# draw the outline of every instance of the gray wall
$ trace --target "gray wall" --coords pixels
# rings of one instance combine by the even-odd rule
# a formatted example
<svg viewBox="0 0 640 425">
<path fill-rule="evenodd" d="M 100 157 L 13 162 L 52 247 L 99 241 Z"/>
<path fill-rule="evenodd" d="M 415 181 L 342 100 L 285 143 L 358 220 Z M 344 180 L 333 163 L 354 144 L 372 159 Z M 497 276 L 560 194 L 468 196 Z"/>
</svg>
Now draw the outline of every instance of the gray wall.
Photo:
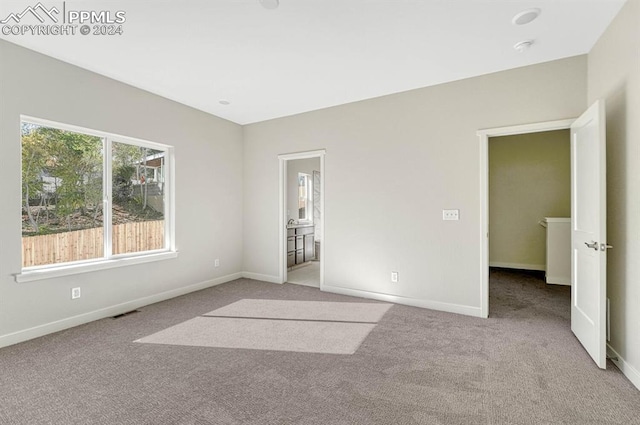
<svg viewBox="0 0 640 425">
<path fill-rule="evenodd" d="M 640 83 L 640 0 L 629 0 L 589 54 L 588 98 L 590 103 L 600 98 L 605 99 L 607 111 L 607 212 L 608 242 L 615 247 L 608 252 L 608 294 L 611 304 L 611 346 L 625 362 L 622 366 L 627 372 L 627 376 L 635 376 L 635 384 L 640 388 L 640 175 Z"/>
<path fill-rule="evenodd" d="M 0 223 L 0 345 L 70 326 L 193 289 L 195 284 L 210 285 L 242 271 L 242 173 L 243 161 L 242 128 L 238 125 L 0 40 L 0 145 L 2 149 Z M 16 283 L 12 275 L 21 271 L 21 191 L 20 114 L 27 115 L 176 146 L 176 244 L 180 256 L 176 259 L 26 283 Z M 82 288 L 82 298 L 70 300 L 70 288 L 77 286 Z M 221 267 L 213 269 L 213 258 L 220 258 Z"/>
<path fill-rule="evenodd" d="M 489 143 L 489 261 L 491 266 L 538 270 L 546 270 L 546 231 L 538 222 L 545 217 L 570 217 L 571 212 L 570 183 L 570 138 L 569 129 L 549 132 L 543 132 L 490 138 Z"/>
<path fill-rule="evenodd" d="M 245 170 L 244 202 L 246 211 L 260 211 L 260 214 L 244 214 L 244 266 L 246 271 L 278 279 L 278 154 L 326 148 L 325 175 L 325 285 L 338 292 L 380 297 L 386 293 L 389 300 L 469 314 L 480 314 L 480 187 L 479 182 L 480 144 L 476 133 L 479 129 L 571 118 L 580 115 L 586 107 L 586 56 L 581 56 L 488 75 L 245 126 L 244 130 Z M 460 221 L 442 222 L 442 209 L 460 208 Z M 390 283 L 391 270 L 399 272 L 399 283 Z"/>
</svg>

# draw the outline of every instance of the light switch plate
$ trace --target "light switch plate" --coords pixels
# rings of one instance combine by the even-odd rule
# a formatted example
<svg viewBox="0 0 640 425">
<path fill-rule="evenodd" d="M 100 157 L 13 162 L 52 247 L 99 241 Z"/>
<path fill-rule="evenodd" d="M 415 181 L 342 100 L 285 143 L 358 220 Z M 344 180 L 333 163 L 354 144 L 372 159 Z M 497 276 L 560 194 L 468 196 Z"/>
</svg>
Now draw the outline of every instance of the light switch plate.
<svg viewBox="0 0 640 425">
<path fill-rule="evenodd" d="M 443 220 L 451 220 L 455 221 L 459 220 L 459 209 L 446 209 L 444 210 L 443 211 Z"/>
</svg>

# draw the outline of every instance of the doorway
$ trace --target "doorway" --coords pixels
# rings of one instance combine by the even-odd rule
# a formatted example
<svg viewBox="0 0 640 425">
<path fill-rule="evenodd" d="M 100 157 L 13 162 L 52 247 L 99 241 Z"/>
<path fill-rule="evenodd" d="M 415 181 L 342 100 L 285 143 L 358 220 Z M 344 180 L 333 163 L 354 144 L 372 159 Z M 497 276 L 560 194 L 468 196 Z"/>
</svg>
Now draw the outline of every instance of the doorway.
<svg viewBox="0 0 640 425">
<path fill-rule="evenodd" d="M 477 131 L 481 144 L 480 184 L 481 200 L 481 300 L 481 314 L 484 318 L 489 316 L 488 259 L 489 255 L 488 172 L 488 147 L 489 137 L 559 130 L 570 128 L 571 132 L 570 154 L 571 162 L 571 330 L 598 366 L 606 369 L 607 307 L 606 289 L 607 277 L 607 250 L 613 247 L 607 243 L 606 218 L 606 108 L 603 100 L 597 100 L 577 119 Z"/>
<path fill-rule="evenodd" d="M 280 211 L 279 216 L 280 282 L 316 287 L 322 290 L 324 283 L 324 251 L 325 247 L 324 228 L 324 164 L 325 150 L 279 155 L 280 171 Z"/>
<path fill-rule="evenodd" d="M 489 222 L 490 218 L 489 211 L 489 139 L 493 137 L 509 136 L 570 129 L 571 125 L 575 120 L 572 119 L 533 124 L 484 130 L 477 132 L 480 139 L 481 149 L 480 180 L 481 202 L 481 239 L 482 243 L 481 252 L 481 317 L 489 317 L 489 255 L 490 251 L 489 240 Z"/>
<path fill-rule="evenodd" d="M 495 268 L 535 271 L 539 271 L 546 284 L 559 284 L 570 285 L 570 268 L 571 249 L 570 242 L 571 186 L 570 130 L 549 131 L 496 137 L 489 138 L 489 266 Z"/>
</svg>

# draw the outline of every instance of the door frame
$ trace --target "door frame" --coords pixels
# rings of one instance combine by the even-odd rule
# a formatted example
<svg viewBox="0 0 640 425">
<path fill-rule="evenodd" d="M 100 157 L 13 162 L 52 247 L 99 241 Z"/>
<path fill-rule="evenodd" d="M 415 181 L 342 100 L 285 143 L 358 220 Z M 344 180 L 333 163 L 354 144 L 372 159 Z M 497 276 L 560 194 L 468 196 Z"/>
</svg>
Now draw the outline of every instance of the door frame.
<svg viewBox="0 0 640 425">
<path fill-rule="evenodd" d="M 288 161 L 303 159 L 318 158 L 320 159 L 320 229 L 320 291 L 324 290 L 325 250 L 325 176 L 325 149 L 316 150 L 278 155 L 279 163 L 279 249 L 279 283 L 285 283 L 287 280 L 287 261 L 286 250 L 287 236 L 286 232 L 287 214 L 287 165 Z"/>
<path fill-rule="evenodd" d="M 477 134 L 480 140 L 480 207 L 481 211 L 480 230 L 481 250 L 480 273 L 481 284 L 480 295 L 480 316 L 485 318 L 489 317 L 489 198 L 488 176 L 489 170 L 489 138 L 494 137 L 515 135 L 569 129 L 575 118 L 568 119 L 513 126 L 477 130 Z"/>
</svg>

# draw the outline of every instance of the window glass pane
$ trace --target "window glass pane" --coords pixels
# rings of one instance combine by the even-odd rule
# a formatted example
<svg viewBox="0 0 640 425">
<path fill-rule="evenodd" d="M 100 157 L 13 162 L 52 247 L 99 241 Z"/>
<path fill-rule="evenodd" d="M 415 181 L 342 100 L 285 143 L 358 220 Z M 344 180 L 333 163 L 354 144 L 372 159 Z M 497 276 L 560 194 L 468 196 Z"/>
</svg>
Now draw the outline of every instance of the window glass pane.
<svg viewBox="0 0 640 425">
<path fill-rule="evenodd" d="M 103 140 L 99 137 L 22 122 L 22 251 L 23 267 L 62 263 L 104 257 L 103 233 Z"/>
<path fill-rule="evenodd" d="M 165 151 L 153 149 L 113 141 L 112 148 L 112 251 L 113 255 L 162 249 L 165 247 L 164 223 L 165 169 Z"/>
</svg>

